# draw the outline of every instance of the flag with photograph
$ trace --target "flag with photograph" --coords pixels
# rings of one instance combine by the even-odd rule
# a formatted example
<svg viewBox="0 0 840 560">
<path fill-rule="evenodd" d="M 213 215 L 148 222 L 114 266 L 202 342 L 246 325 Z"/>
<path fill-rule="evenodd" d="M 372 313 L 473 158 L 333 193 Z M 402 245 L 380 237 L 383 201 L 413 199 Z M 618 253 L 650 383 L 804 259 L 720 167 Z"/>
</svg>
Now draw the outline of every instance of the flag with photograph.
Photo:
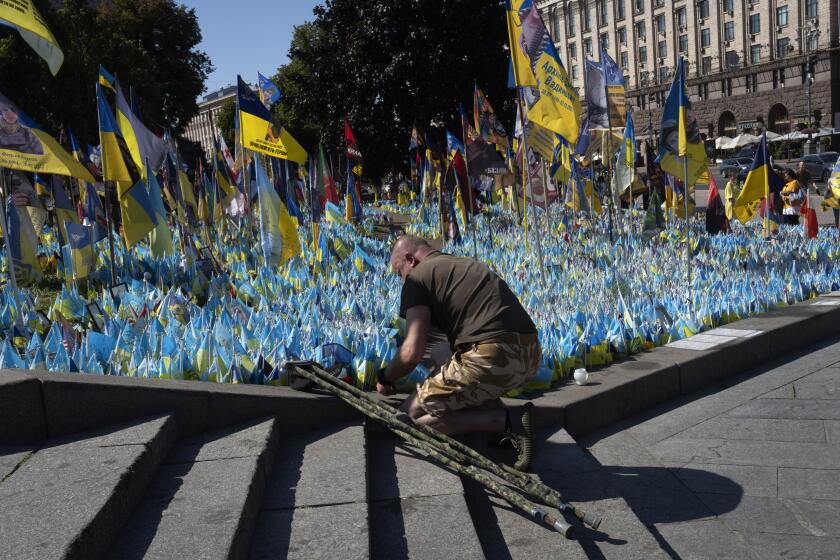
<svg viewBox="0 0 840 560">
<path fill-rule="evenodd" d="M 269 108 L 276 102 L 280 100 L 281 94 L 279 88 L 275 83 L 258 72 L 258 86 L 260 97 L 264 105 Z"/>
<path fill-rule="evenodd" d="M 476 84 L 474 88 L 474 106 L 473 110 L 475 127 L 481 139 L 488 143 L 503 147 L 509 147 L 509 140 L 507 132 L 495 113 L 486 96 L 480 88 Z"/>
<path fill-rule="evenodd" d="M 536 99 L 528 110 L 528 119 L 560 135 L 571 143 L 578 139 L 581 105 L 577 92 L 561 60 L 551 37 L 533 0 L 524 0 L 520 6 L 521 38 L 520 44 L 530 63 L 530 69 L 534 76 L 536 86 L 532 89 Z"/>
<path fill-rule="evenodd" d="M 87 168 L 73 158 L 53 137 L 48 134 L 7 98 L 0 93 L 0 117 L 4 125 L 0 128 L 0 167 L 11 169 L 40 173 L 49 173 L 76 177 L 85 181 L 93 182 L 93 177 Z"/>
<path fill-rule="evenodd" d="M 530 13 L 522 9 L 531 4 L 531 0 L 506 0 L 505 4 L 508 35 L 511 57 L 511 73 L 515 86 L 522 87 L 537 86 L 534 74 L 531 70 L 531 62 L 526 52 L 523 34 L 523 27 L 522 15 Z"/>
</svg>

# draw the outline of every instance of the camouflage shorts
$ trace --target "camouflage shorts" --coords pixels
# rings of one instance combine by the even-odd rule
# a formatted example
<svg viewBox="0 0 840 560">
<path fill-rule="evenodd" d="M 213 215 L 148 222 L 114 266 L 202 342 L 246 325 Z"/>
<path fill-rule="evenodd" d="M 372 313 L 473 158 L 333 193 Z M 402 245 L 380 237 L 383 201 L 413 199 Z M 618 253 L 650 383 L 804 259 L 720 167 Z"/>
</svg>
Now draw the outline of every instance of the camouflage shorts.
<svg viewBox="0 0 840 560">
<path fill-rule="evenodd" d="M 536 334 L 519 334 L 519 343 L 504 343 L 490 342 L 474 344 L 463 350 L 456 351 L 436 374 L 426 379 L 417 389 L 417 400 L 421 407 L 431 416 L 441 416 L 445 413 L 466 408 L 474 408 L 498 399 L 507 392 L 524 384 L 534 377 L 538 369 L 542 354 Z"/>
</svg>

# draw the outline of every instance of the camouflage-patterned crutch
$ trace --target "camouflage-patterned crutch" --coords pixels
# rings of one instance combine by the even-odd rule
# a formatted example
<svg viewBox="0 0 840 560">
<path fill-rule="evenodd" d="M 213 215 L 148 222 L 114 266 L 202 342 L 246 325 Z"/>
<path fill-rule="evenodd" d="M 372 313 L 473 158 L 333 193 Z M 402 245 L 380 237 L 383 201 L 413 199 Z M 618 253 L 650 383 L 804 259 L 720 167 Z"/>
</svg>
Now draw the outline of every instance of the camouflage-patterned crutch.
<svg viewBox="0 0 840 560">
<path fill-rule="evenodd" d="M 305 381 L 303 385 L 297 384 L 298 388 L 314 384 L 337 396 L 367 416 L 379 421 L 392 431 L 449 467 L 472 478 L 515 506 L 566 536 L 571 537 L 572 527 L 563 520 L 552 516 L 542 508 L 505 485 L 494 480 L 493 475 L 546 505 L 572 514 L 590 528 L 597 529 L 601 522 L 599 517 L 589 515 L 565 501 L 558 492 L 532 477 L 507 465 L 495 463 L 468 446 L 430 427 L 412 422 L 407 415 L 340 380 L 313 362 L 287 362 L 284 367 L 293 376 Z"/>
</svg>

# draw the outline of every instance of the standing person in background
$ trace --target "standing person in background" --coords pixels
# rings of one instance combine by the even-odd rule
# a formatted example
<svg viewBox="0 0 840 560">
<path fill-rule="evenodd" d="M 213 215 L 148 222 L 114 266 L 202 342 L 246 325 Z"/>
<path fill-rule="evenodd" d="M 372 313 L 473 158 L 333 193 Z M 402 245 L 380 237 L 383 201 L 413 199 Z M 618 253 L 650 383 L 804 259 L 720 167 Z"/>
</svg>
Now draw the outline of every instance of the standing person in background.
<svg viewBox="0 0 840 560">
<path fill-rule="evenodd" d="M 799 209 L 804 198 L 804 190 L 799 182 L 795 171 L 789 169 L 785 171 L 785 184 L 781 192 L 781 197 L 784 203 L 783 214 L 783 223 L 790 225 L 799 225 Z"/>
<path fill-rule="evenodd" d="M 737 175 L 735 171 L 731 171 L 726 174 L 728 179 L 724 189 L 724 197 L 725 213 L 726 217 L 731 223 L 733 219 L 733 207 L 740 191 L 740 186 L 737 180 Z"/>
</svg>

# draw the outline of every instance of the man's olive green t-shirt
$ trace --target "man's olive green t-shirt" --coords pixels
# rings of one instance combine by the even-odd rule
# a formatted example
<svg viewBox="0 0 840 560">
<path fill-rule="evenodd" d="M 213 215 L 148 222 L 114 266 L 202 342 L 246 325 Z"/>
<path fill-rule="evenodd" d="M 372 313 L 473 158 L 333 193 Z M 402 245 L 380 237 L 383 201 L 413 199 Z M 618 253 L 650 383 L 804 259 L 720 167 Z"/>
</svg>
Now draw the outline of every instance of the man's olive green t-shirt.
<svg viewBox="0 0 840 560">
<path fill-rule="evenodd" d="M 422 305 L 431 309 L 431 322 L 446 334 L 452 347 L 456 349 L 465 345 L 492 340 L 500 335 L 512 333 L 535 333 L 536 329 L 530 317 L 506 283 L 486 265 L 473 259 L 457 257 L 435 251 L 422 260 L 409 274 L 404 283 L 401 295 L 400 315 L 405 317 L 406 311 L 412 307 Z"/>
</svg>

